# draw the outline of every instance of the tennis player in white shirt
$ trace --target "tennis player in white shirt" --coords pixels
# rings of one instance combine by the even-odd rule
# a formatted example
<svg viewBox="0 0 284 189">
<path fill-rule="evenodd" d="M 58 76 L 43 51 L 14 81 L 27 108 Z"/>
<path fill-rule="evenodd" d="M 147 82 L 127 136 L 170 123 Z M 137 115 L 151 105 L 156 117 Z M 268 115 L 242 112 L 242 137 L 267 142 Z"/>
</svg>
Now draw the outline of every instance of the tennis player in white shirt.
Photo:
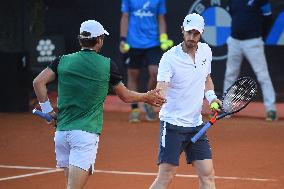
<svg viewBox="0 0 284 189">
<path fill-rule="evenodd" d="M 171 182 L 179 165 L 180 153 L 185 152 L 187 163 L 193 165 L 197 172 L 200 182 L 200 189 L 215 189 L 214 174 L 214 170 L 213 166 L 211 148 L 206 134 L 199 139 L 195 144 L 189 140 L 202 128 L 203 124 L 201 112 L 203 103 L 204 95 L 211 105 L 214 101 L 221 105 L 221 102 L 214 93 L 214 85 L 210 76 L 211 70 L 212 52 L 210 47 L 205 43 L 199 42 L 204 29 L 204 18 L 198 14 L 193 13 L 186 16 L 181 27 L 184 41 L 178 45 L 173 47 L 164 54 L 160 61 L 157 79 L 157 88 L 161 89 L 162 96 L 167 98 L 167 102 L 162 107 L 159 115 L 160 119 L 160 140 L 158 158 L 159 171 L 156 179 L 150 187 L 150 189 L 166 189 Z"/>
</svg>

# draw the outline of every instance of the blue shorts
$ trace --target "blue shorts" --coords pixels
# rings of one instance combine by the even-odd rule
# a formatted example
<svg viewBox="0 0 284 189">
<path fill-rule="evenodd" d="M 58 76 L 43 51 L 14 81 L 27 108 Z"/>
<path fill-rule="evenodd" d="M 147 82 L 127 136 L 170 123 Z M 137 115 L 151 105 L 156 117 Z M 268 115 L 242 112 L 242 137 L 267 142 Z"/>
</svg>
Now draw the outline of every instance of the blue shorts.
<svg viewBox="0 0 284 189">
<path fill-rule="evenodd" d="M 130 48 L 129 52 L 124 55 L 124 62 L 128 69 L 129 68 L 134 69 L 138 69 L 149 66 L 150 65 L 157 65 L 158 67 L 161 58 L 162 56 L 162 51 L 158 45 L 157 47 L 153 47 L 145 49 Z"/>
<path fill-rule="evenodd" d="M 189 165 L 192 161 L 197 160 L 212 159 L 212 154 L 210 145 L 206 133 L 195 143 L 191 143 L 191 138 L 202 128 L 204 124 L 196 127 L 186 127 L 176 126 L 166 122 L 162 121 L 160 123 L 160 139 L 158 159 L 158 164 L 167 163 L 178 166 L 179 162 L 180 154 L 185 151 L 186 160 Z"/>
</svg>

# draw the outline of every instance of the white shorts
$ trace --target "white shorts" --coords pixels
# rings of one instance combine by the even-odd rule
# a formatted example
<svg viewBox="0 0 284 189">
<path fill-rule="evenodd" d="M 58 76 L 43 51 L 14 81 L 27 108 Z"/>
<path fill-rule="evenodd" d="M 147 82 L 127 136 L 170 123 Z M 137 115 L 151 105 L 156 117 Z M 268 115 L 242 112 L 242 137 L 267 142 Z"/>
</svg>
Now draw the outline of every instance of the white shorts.
<svg viewBox="0 0 284 189">
<path fill-rule="evenodd" d="M 70 131 L 56 131 L 54 139 L 55 145 L 55 149 L 57 165 L 58 168 L 68 168 L 70 165 L 78 167 L 86 171 L 90 171 L 90 168 L 94 173 L 94 163 L 95 163 L 98 146 L 99 138 L 99 134 L 78 130 L 74 130 Z"/>
</svg>

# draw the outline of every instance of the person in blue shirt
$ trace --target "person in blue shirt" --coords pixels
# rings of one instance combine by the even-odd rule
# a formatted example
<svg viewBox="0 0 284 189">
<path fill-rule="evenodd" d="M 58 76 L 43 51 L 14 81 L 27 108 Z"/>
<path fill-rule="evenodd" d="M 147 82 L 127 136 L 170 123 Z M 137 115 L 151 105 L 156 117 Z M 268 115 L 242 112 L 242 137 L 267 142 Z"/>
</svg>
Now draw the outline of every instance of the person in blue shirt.
<svg viewBox="0 0 284 189">
<path fill-rule="evenodd" d="M 277 120 L 277 115 L 275 103 L 275 93 L 268 70 L 264 49 L 264 44 L 263 39 L 265 39 L 270 29 L 272 21 L 272 14 L 271 5 L 268 0 L 228 0 L 229 11 L 232 18 L 231 36 L 227 39 L 228 51 L 228 56 L 226 64 L 226 69 L 224 81 L 224 92 L 236 80 L 240 72 L 241 64 L 244 57 L 247 59 L 256 75 L 262 91 L 265 108 L 267 113 L 266 120 L 269 121 L 273 121 Z"/>
<path fill-rule="evenodd" d="M 124 55 L 127 68 L 127 73 L 128 79 L 127 84 L 129 89 L 132 90 L 137 91 L 139 87 L 140 68 L 147 66 L 149 74 L 147 89 L 154 89 L 156 85 L 158 66 L 159 61 L 162 55 L 162 50 L 166 50 L 173 45 L 172 41 L 168 39 L 166 32 L 166 23 L 165 19 L 166 9 L 165 0 L 122 0 L 122 4 L 121 9 L 122 13 L 120 27 L 120 50 Z M 135 103 L 130 105 L 132 110 L 129 119 L 130 122 L 140 122 L 140 114 L 138 104 Z M 148 104 L 144 104 L 144 108 L 146 113 L 146 118 L 148 121 L 152 121 L 156 120 L 156 115 L 152 107 Z"/>
</svg>

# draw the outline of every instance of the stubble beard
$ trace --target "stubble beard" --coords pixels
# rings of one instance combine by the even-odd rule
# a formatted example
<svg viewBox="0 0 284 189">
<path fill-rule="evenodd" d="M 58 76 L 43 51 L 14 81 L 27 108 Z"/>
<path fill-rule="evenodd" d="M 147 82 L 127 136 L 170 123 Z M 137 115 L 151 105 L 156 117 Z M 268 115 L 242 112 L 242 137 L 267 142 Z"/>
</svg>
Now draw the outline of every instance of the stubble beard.
<svg viewBox="0 0 284 189">
<path fill-rule="evenodd" d="M 197 43 L 195 41 L 191 41 L 187 40 L 189 41 L 184 41 L 185 47 L 189 50 L 195 49 L 197 47 Z"/>
</svg>

